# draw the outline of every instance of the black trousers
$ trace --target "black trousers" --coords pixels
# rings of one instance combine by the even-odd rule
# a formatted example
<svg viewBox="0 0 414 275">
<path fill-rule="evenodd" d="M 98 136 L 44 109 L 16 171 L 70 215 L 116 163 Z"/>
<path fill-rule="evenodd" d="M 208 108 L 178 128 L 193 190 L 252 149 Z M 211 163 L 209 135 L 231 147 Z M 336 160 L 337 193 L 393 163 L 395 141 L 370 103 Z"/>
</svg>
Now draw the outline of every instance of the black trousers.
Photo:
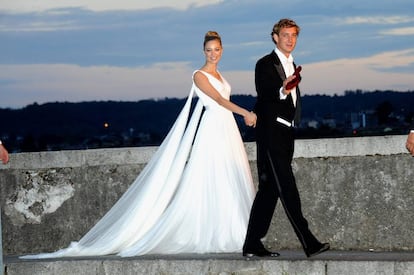
<svg viewBox="0 0 414 275">
<path fill-rule="evenodd" d="M 320 246 L 321 244 L 315 237 L 309 229 L 307 220 L 304 218 L 301 207 L 301 202 L 291 164 L 293 156 L 293 149 L 294 143 L 293 132 L 290 128 L 286 128 L 284 134 L 275 139 L 271 146 L 266 143 L 257 142 L 257 164 L 259 180 L 258 191 L 252 206 L 246 238 L 243 250 L 253 250 L 258 248 L 262 245 L 260 239 L 267 234 L 271 221 L 278 199 L 280 199 L 289 220 L 305 252 Z"/>
</svg>

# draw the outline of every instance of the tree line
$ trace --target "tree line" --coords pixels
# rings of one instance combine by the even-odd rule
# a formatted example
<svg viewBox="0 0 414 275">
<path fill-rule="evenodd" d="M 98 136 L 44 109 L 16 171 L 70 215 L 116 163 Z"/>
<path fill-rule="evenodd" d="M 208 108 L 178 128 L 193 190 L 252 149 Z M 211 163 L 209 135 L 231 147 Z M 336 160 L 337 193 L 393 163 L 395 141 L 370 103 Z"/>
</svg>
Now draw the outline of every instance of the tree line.
<svg viewBox="0 0 414 275">
<path fill-rule="evenodd" d="M 186 99 L 170 98 L 165 98 L 160 100 L 143 100 L 134 102 L 116 101 L 95 101 L 74 103 L 66 102 L 53 102 L 42 104 L 33 103 L 20 109 L 0 108 L 0 115 L 2 119 L 2 125 L 0 129 L 0 137 L 7 145 L 11 152 L 26 152 L 52 150 L 85 149 L 108 147 L 140 146 L 159 145 L 172 125 L 184 104 Z M 399 134 L 404 133 L 413 119 L 414 109 L 414 91 L 401 92 L 395 91 L 347 91 L 342 95 L 307 95 L 302 97 L 302 123 L 297 132 L 298 138 L 339 137 L 357 135 L 364 135 Z M 245 108 L 252 109 L 256 100 L 254 95 L 233 95 L 231 100 Z M 242 119 L 235 115 L 238 124 L 244 141 L 254 141 L 254 130 L 245 126 Z M 353 128 L 362 113 L 369 123 Z"/>
</svg>

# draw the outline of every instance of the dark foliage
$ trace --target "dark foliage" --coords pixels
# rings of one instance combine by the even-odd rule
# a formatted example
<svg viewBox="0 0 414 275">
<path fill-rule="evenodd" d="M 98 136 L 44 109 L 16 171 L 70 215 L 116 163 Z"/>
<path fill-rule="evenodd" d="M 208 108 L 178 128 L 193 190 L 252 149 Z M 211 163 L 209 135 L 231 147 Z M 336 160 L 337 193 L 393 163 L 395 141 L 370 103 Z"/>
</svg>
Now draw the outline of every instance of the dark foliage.
<svg viewBox="0 0 414 275">
<path fill-rule="evenodd" d="M 185 103 L 185 99 L 167 98 L 161 100 L 144 100 L 136 102 L 120 102 L 112 101 L 69 103 L 65 102 L 59 102 L 40 104 L 35 103 L 20 109 L 0 109 L 2 124 L 0 131 L 0 137 L 5 143 L 11 152 L 23 152 L 53 150 L 80 149 L 111 147 L 159 145 L 168 132 L 179 112 Z M 414 113 L 414 92 L 376 91 L 372 92 L 354 91 L 348 91 L 342 96 L 336 96 L 316 95 L 303 97 L 303 122 L 297 132 L 299 138 L 339 137 L 345 136 L 393 134 L 405 133 Z M 243 120 L 240 116 L 234 115 L 238 124 L 244 141 L 254 141 L 254 130 L 244 125 Z M 233 95 L 232 101 L 248 109 L 252 109 L 255 102 L 255 96 Z M 362 114 L 368 121 L 367 125 L 352 126 L 352 122 Z M 318 121 L 318 127 L 310 127 L 310 121 Z"/>
</svg>

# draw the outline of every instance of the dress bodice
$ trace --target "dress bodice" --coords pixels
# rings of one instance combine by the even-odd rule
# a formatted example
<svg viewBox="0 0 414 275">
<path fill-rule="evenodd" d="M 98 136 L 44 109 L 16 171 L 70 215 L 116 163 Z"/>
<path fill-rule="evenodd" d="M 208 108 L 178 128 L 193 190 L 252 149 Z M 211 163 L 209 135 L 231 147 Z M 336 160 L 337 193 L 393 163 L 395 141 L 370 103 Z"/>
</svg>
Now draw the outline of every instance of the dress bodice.
<svg viewBox="0 0 414 275">
<path fill-rule="evenodd" d="M 212 75 L 206 72 L 201 70 L 196 70 L 193 74 L 198 71 L 204 74 L 208 79 L 211 85 L 220 93 L 223 98 L 229 99 L 230 97 L 231 91 L 231 87 L 230 85 L 223 76 L 219 73 L 221 80 L 218 79 Z M 197 95 L 203 103 L 205 107 L 221 106 L 215 101 L 210 97 L 203 92 L 195 85 L 195 91 Z"/>
</svg>

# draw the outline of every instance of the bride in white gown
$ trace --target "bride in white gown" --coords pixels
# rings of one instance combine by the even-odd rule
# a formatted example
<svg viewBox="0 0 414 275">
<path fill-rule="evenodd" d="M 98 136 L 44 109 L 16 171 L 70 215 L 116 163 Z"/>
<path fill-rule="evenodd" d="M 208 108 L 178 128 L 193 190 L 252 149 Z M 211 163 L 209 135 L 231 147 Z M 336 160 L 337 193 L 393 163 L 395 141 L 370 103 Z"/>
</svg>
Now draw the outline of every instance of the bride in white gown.
<svg viewBox="0 0 414 275">
<path fill-rule="evenodd" d="M 186 103 L 169 133 L 155 154 L 134 182 L 118 201 L 98 223 L 77 242 L 72 242 L 68 247 L 55 252 L 21 256 L 27 259 L 82 256 L 91 256 L 115 254 L 124 257 L 149 254 L 241 252 L 246 232 L 250 209 L 255 193 L 250 169 L 243 142 L 232 112 L 243 116 L 246 124 L 255 127 L 256 115 L 230 102 L 230 85 L 216 69 L 222 54 L 221 37 L 215 32 L 207 32 L 204 42 L 205 66 L 193 73 L 193 85 Z M 194 93 L 200 97 L 189 120 L 191 103 Z"/>
</svg>

